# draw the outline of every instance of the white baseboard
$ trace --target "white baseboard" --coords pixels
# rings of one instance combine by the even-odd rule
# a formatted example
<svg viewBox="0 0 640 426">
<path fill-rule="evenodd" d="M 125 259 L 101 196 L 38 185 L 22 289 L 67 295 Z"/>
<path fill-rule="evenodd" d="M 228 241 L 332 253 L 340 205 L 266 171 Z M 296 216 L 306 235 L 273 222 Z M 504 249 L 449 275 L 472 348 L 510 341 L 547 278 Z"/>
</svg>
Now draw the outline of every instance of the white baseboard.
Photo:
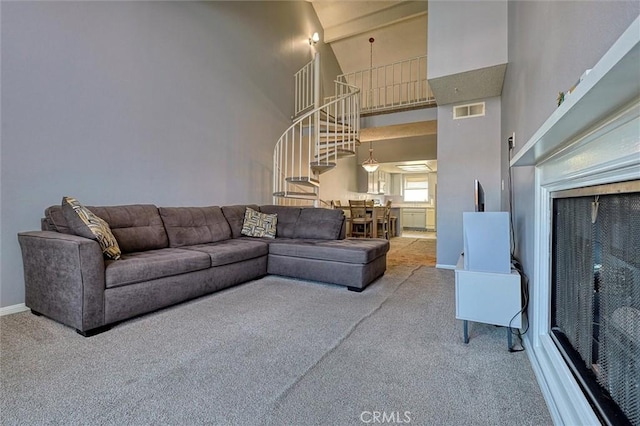
<svg viewBox="0 0 640 426">
<path fill-rule="evenodd" d="M 557 425 L 601 425 L 598 418 L 559 352 L 548 335 L 542 335 L 538 337 L 539 343 L 535 344 L 531 341 L 535 336 L 523 340 L 528 357 L 553 421 Z"/>
<path fill-rule="evenodd" d="M 8 315 L 25 311 L 29 310 L 29 309 L 24 303 L 20 303 L 20 304 L 13 305 L 5 307 L 0 308 L 0 316 Z"/>
<path fill-rule="evenodd" d="M 455 270 L 456 265 L 440 264 L 436 264 L 436 268 L 441 269 Z"/>
</svg>

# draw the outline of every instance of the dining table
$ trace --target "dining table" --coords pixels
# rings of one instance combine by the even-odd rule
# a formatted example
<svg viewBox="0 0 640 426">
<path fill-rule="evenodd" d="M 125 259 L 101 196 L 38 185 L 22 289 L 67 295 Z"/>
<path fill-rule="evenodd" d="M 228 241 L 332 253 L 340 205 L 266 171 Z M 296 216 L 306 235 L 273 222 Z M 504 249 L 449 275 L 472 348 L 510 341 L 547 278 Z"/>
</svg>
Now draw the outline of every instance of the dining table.
<svg viewBox="0 0 640 426">
<path fill-rule="evenodd" d="M 378 238 L 378 230 L 377 221 L 378 217 L 384 217 L 385 207 L 379 205 L 375 205 L 372 207 L 366 207 L 366 213 L 371 215 L 373 224 L 372 229 L 372 238 Z M 341 209 L 345 212 L 345 216 L 349 217 L 348 212 L 350 213 L 350 205 L 345 205 L 347 206 L 341 205 L 343 206 L 335 206 L 335 208 Z"/>
</svg>

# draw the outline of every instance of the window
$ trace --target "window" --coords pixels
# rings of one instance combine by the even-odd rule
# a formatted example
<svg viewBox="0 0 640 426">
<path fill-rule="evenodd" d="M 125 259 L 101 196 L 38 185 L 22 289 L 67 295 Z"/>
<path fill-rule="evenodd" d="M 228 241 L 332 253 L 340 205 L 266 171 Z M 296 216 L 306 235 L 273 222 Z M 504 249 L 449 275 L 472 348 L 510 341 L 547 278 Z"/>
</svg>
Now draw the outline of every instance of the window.
<svg viewBox="0 0 640 426">
<path fill-rule="evenodd" d="M 427 202 L 429 199 L 428 189 L 429 185 L 428 179 L 428 175 L 410 175 L 404 177 L 404 202 Z"/>
</svg>

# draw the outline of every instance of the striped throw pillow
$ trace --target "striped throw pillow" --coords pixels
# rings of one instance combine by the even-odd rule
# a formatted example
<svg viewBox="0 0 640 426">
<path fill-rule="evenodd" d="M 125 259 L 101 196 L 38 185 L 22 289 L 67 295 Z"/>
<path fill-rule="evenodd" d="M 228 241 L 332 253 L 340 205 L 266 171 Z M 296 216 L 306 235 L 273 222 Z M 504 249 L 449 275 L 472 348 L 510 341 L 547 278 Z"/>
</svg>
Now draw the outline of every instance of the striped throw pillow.
<svg viewBox="0 0 640 426">
<path fill-rule="evenodd" d="M 276 236 L 277 214 L 267 214 L 261 213 L 248 207 L 245 210 L 244 220 L 241 232 L 242 235 L 253 237 L 258 237 L 275 238 Z"/>
<path fill-rule="evenodd" d="M 63 214 L 73 232 L 77 235 L 96 240 L 99 244 L 105 256 L 110 259 L 117 260 L 121 258 L 121 251 L 117 242 L 107 222 L 97 216 L 79 202 L 74 197 L 64 197 L 62 201 L 62 206 Z"/>
</svg>

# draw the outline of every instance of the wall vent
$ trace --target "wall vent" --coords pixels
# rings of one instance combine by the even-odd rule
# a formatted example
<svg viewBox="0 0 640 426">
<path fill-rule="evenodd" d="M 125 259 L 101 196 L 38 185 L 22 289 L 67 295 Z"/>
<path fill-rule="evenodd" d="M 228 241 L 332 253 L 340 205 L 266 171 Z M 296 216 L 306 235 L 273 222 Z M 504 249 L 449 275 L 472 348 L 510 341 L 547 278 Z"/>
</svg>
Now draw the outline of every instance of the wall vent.
<svg viewBox="0 0 640 426">
<path fill-rule="evenodd" d="M 485 102 L 480 102 L 482 103 L 478 103 L 456 106 L 453 109 L 453 119 L 459 119 L 483 116 L 485 115 Z"/>
</svg>

